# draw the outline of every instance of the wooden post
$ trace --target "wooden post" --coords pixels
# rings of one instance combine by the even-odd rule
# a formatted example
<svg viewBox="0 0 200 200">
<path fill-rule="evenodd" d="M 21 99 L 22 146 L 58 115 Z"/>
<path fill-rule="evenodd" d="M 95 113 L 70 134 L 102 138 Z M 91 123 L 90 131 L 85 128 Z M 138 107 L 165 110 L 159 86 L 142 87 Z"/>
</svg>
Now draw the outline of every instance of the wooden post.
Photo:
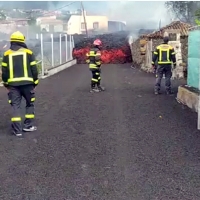
<svg viewBox="0 0 200 200">
<path fill-rule="evenodd" d="M 82 1 L 81 2 L 82 11 L 83 15 L 85 27 L 86 34 L 87 38 L 88 36 L 87 24 L 86 19 L 84 7 Z"/>
<path fill-rule="evenodd" d="M 153 45 L 152 38 L 150 41 L 150 61 L 149 65 L 150 63 L 150 69 L 152 65 L 152 57 Z"/>
</svg>

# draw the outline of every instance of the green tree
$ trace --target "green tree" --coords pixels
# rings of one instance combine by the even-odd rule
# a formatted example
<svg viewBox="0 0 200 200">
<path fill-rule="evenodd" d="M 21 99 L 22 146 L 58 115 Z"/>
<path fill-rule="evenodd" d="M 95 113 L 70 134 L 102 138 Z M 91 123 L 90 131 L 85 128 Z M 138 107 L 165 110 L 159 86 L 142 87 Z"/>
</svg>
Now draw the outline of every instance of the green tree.
<svg viewBox="0 0 200 200">
<path fill-rule="evenodd" d="M 200 26 L 200 9 L 197 9 L 195 12 L 195 21 L 196 25 Z"/>
<path fill-rule="evenodd" d="M 5 20 L 6 18 L 6 16 L 1 10 L 0 15 L 0 20 Z"/>
<path fill-rule="evenodd" d="M 36 33 L 40 32 L 40 26 L 37 26 L 36 22 L 36 18 L 37 18 L 35 13 L 31 11 L 29 11 L 25 13 L 25 16 L 28 20 L 29 31 L 36 32 Z"/>
<path fill-rule="evenodd" d="M 36 23 L 36 17 L 35 17 L 28 15 L 31 17 L 27 17 L 28 19 L 28 24 L 30 33 L 31 32 L 39 33 L 40 31 L 40 25 L 39 27 Z"/>
<path fill-rule="evenodd" d="M 28 25 L 31 26 L 35 26 L 36 24 L 36 18 L 32 17 L 30 17 L 28 21 Z"/>
<path fill-rule="evenodd" d="M 200 2 L 196 1 L 167 1 L 166 3 L 165 1 L 165 5 L 175 16 L 175 17 L 186 22 L 193 24 L 195 19 L 195 13 L 196 9 L 200 7 Z"/>
</svg>

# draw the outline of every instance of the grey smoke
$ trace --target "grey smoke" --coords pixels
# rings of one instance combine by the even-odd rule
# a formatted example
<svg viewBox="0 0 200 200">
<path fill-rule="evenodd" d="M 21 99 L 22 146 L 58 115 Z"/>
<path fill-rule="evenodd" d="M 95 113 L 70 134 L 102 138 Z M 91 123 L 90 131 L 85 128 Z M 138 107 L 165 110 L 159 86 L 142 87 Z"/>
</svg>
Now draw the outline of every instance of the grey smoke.
<svg viewBox="0 0 200 200">
<path fill-rule="evenodd" d="M 159 1 L 83 1 L 84 7 L 88 14 L 107 15 L 110 20 L 115 20 L 126 21 L 128 29 L 132 30 L 141 29 L 141 28 L 146 29 L 158 29 L 159 25 L 159 21 L 161 21 L 161 25 L 163 26 L 170 23 L 171 17 L 168 12 L 164 5 L 163 1 L 157 2 Z M 72 1 L 51 1 L 53 2 L 47 1 L 20 1 L 15 1 L 11 2 L 7 1 L 1 1 L 0 6 L 4 8 L 15 8 L 30 9 L 43 8 L 41 9 L 55 10 L 64 5 L 72 3 Z M 67 7 L 63 8 L 63 10 L 70 10 L 74 11 L 81 8 L 80 6 L 80 2 L 77 1 Z"/>
</svg>

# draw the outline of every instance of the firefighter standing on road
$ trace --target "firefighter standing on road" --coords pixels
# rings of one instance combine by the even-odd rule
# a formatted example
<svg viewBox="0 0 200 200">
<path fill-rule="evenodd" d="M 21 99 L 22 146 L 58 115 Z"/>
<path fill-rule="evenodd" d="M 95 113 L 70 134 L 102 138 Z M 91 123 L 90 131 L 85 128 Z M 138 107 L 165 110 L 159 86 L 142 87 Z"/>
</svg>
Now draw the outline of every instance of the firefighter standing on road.
<svg viewBox="0 0 200 200">
<path fill-rule="evenodd" d="M 89 64 L 89 68 L 92 73 L 91 86 L 91 91 L 89 92 L 98 92 L 103 91 L 106 89 L 100 86 L 102 85 L 100 84 L 101 80 L 101 52 L 100 50 L 102 43 L 99 39 L 96 39 L 93 43 L 93 48 L 90 49 L 89 53 L 86 54 L 87 60 L 85 61 Z"/>
<path fill-rule="evenodd" d="M 166 92 L 167 94 L 171 94 L 172 93 L 171 86 L 172 68 L 172 61 L 175 69 L 176 65 L 176 59 L 174 50 L 172 46 L 168 44 L 169 40 L 169 37 L 164 37 L 164 41 L 162 45 L 157 46 L 155 51 L 154 52 L 152 63 L 153 68 L 155 68 L 155 63 L 158 58 L 158 65 L 156 71 L 156 82 L 155 86 L 154 91 L 156 95 L 161 93 L 160 92 L 161 82 L 163 75 L 165 75 L 165 82 Z"/>
<path fill-rule="evenodd" d="M 11 120 L 12 124 L 12 133 L 17 136 L 22 136 L 22 131 L 29 132 L 34 131 L 38 128 L 35 126 L 33 126 L 34 114 L 34 108 L 35 94 L 34 89 L 38 84 L 38 72 L 36 64 L 35 58 L 32 51 L 28 49 L 25 43 L 25 37 L 21 32 L 17 31 L 11 35 L 10 40 L 11 45 L 9 50 L 4 53 L 2 63 L 2 78 L 4 85 L 8 90 L 8 97 L 11 102 L 12 110 L 12 116 Z M 26 101 L 26 112 L 25 117 L 24 126 L 22 127 L 20 108 L 22 97 L 24 97 Z"/>
</svg>

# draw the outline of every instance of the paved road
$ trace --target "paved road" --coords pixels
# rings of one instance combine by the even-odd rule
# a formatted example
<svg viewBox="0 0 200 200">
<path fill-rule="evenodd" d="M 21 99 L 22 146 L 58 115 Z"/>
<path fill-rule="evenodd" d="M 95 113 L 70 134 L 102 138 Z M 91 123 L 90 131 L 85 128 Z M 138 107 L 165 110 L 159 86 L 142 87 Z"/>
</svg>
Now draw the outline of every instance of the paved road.
<svg viewBox="0 0 200 200">
<path fill-rule="evenodd" d="M 26 134 L 24 139 L 19 139 L 9 134 L 9 106 L 6 101 L 6 92 L 0 88 L 0 108 L 1 112 L 0 133 L 0 200 L 7 200 L 129 200 L 200 200 L 200 135 L 196 128 L 196 114 L 176 103 L 174 97 L 162 95 L 157 97 L 152 94 L 152 87 L 154 80 L 153 76 L 144 73 L 130 68 L 130 65 L 106 65 L 103 69 L 103 81 L 108 90 L 103 93 L 95 94 L 88 93 L 90 75 L 85 65 L 78 65 L 42 81 L 37 90 L 38 97 L 36 110 L 37 114 L 37 124 L 40 130 L 33 134 Z"/>
</svg>

